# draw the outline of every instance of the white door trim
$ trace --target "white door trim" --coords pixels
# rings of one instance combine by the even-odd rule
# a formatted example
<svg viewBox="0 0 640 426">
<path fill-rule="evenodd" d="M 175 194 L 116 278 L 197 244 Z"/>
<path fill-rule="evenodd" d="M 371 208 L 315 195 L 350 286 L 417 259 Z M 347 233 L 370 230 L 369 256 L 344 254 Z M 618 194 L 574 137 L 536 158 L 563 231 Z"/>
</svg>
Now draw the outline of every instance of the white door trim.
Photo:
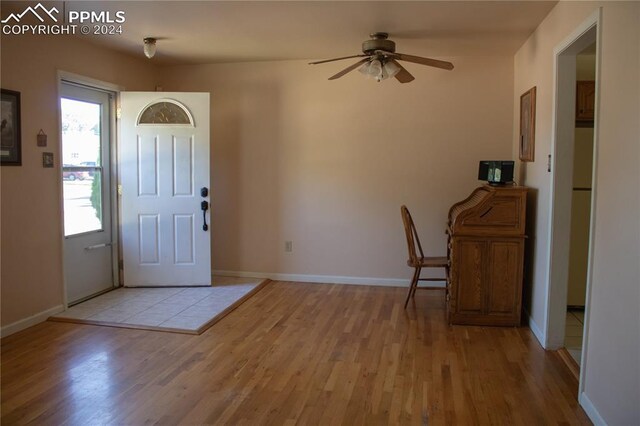
<svg viewBox="0 0 640 426">
<path fill-rule="evenodd" d="M 115 112 L 119 104 L 119 93 L 124 87 L 62 70 L 57 70 L 57 100 L 61 98 L 63 81 L 69 82 L 112 93 L 114 98 L 111 103 L 112 113 L 110 119 L 111 130 L 110 137 L 110 158 L 111 190 L 112 250 L 114 287 L 120 286 L 118 269 L 119 255 L 119 220 L 118 209 L 119 201 L 117 195 L 118 174 L 117 163 L 117 132 Z M 58 177 L 62 177 L 62 143 L 59 143 L 55 154 L 57 158 L 56 167 Z M 64 310 L 68 309 L 68 298 L 67 285 L 63 266 L 62 281 L 63 279 L 62 294 L 63 306 Z M 62 121 L 61 110 L 58 105 L 57 121 L 58 129 L 58 140 L 62 142 Z M 62 180 L 60 180 L 58 203 L 60 212 L 64 212 L 64 195 L 62 189 Z M 61 256 L 58 263 L 64 266 L 64 235 L 59 240 Z M 64 229 L 64 214 L 60 214 L 60 229 Z"/>
<path fill-rule="evenodd" d="M 596 42 L 596 81 L 593 160 L 590 228 L 585 307 L 585 319 L 578 395 L 584 393 L 584 382 L 587 365 L 587 353 L 593 268 L 593 249 L 594 245 L 597 189 L 598 139 L 598 128 L 600 104 L 600 74 L 602 35 L 602 7 L 595 11 L 566 38 L 554 48 L 552 122 L 553 131 L 551 145 L 553 156 L 553 172 L 551 178 L 549 215 L 551 219 L 549 230 L 547 285 L 547 307 L 545 319 L 545 331 L 544 348 L 555 349 L 564 346 L 564 334 L 567 292 L 567 280 L 562 279 L 568 269 L 568 257 L 562 253 L 562 247 L 558 248 L 558 240 L 567 236 L 562 235 L 558 225 L 560 215 L 567 212 L 560 212 L 556 205 L 557 198 L 565 194 L 559 194 L 558 163 L 558 155 L 562 148 L 558 142 L 560 125 L 570 119 L 573 123 L 574 117 L 568 117 L 559 104 L 561 100 L 560 88 L 563 78 L 563 57 L 573 57 L 574 63 L 576 54 L 590 43 Z M 573 79 L 575 87 L 575 69 L 573 70 Z M 559 166 L 567 168 L 566 162 Z M 572 164 L 568 170 L 572 170 Z"/>
</svg>

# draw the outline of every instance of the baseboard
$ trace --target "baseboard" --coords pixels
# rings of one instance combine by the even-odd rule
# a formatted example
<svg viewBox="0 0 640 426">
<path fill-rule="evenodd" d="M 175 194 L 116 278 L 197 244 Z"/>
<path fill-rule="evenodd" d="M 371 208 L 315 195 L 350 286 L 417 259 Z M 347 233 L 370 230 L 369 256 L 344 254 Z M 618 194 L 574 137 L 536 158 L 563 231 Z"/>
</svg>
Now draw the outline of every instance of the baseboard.
<svg viewBox="0 0 640 426">
<path fill-rule="evenodd" d="M 578 364 L 566 348 L 562 348 L 556 351 L 556 352 L 559 357 L 563 362 L 576 381 L 579 382 L 580 378 L 579 379 L 580 373 L 580 367 Z"/>
<path fill-rule="evenodd" d="M 597 426 L 605 426 L 608 424 L 604 420 L 600 415 L 598 411 L 585 393 L 586 392 L 582 392 L 579 396 L 579 400 L 580 404 L 592 422 Z"/>
<path fill-rule="evenodd" d="M 537 324 L 533 319 L 527 309 L 523 307 L 523 312 L 524 310 L 525 315 L 528 319 L 528 325 L 530 329 L 531 330 L 541 346 L 545 349 L 546 349 L 545 344 L 545 338 L 544 334 L 540 329 Z"/>
<path fill-rule="evenodd" d="M 0 329 L 0 337 L 4 338 L 5 337 L 18 332 L 42 322 L 46 321 L 49 317 L 65 310 L 63 305 L 58 305 L 51 308 L 13 323 L 5 326 Z"/>
<path fill-rule="evenodd" d="M 213 270 L 214 275 L 248 278 L 247 277 L 270 279 L 276 281 L 289 281 L 311 283 L 346 284 L 357 285 L 380 286 L 391 287 L 408 287 L 410 280 L 406 279 L 379 278 L 369 277 L 336 276 L 326 275 L 285 274 L 281 273 L 252 272 L 220 270 Z M 436 282 L 428 285 L 436 287 L 445 287 L 444 283 Z"/>
</svg>

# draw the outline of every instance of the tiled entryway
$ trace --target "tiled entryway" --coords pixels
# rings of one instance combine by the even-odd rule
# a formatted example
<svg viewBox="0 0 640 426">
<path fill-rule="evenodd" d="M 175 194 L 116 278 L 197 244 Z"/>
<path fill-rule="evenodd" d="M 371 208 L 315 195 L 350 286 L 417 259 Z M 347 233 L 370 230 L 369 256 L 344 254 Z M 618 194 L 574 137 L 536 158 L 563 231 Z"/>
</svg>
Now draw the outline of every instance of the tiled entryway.
<svg viewBox="0 0 640 426">
<path fill-rule="evenodd" d="M 584 311 L 576 309 L 568 309 L 566 314 L 565 337 L 565 348 L 576 362 L 579 366 L 581 363 L 581 356 L 583 335 L 584 323 Z"/>
<path fill-rule="evenodd" d="M 137 328 L 150 328 L 169 331 L 181 331 L 191 333 L 202 332 L 204 327 L 257 288 L 265 280 L 253 278 L 239 278 L 214 276 L 212 287 L 138 288 L 119 288 L 74 306 L 63 312 L 52 317 L 51 319 L 100 325 L 106 325 Z"/>
</svg>

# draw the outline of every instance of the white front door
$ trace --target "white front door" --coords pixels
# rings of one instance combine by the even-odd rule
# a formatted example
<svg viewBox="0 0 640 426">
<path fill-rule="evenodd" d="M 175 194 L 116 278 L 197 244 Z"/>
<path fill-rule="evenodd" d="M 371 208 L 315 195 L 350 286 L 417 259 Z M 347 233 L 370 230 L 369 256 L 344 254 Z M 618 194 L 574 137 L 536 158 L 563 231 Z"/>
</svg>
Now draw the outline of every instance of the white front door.
<svg viewBox="0 0 640 426">
<path fill-rule="evenodd" d="M 129 287 L 142 286 L 211 286 L 209 204 L 209 93 L 143 92 L 121 92 L 121 135 L 120 152 L 122 247 L 124 266 L 124 285 Z"/>
<path fill-rule="evenodd" d="M 62 137 L 62 174 L 64 205 L 64 273 L 68 304 L 73 304 L 114 287 L 111 208 L 110 151 L 111 117 L 113 106 L 113 94 L 101 90 L 62 81 L 61 86 L 61 98 L 60 102 Z"/>
</svg>

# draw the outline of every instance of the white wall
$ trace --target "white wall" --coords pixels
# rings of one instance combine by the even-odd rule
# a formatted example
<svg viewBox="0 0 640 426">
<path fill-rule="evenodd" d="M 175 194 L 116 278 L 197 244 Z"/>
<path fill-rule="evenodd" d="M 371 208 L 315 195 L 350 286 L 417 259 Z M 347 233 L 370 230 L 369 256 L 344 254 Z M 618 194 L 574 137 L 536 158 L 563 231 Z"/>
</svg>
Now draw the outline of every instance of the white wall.
<svg viewBox="0 0 640 426">
<path fill-rule="evenodd" d="M 561 2 L 554 8 L 515 56 L 515 77 L 514 110 L 521 93 L 537 85 L 536 161 L 523 167 L 524 183 L 538 191 L 533 227 L 535 238 L 531 260 L 533 264 L 529 280 L 527 307 L 535 327 L 546 331 L 548 251 L 550 175 L 546 170 L 546 157 L 551 153 L 553 82 L 553 49 L 601 5 L 603 9 L 600 78 L 600 100 L 598 140 L 593 271 L 588 320 L 587 348 L 583 364 L 584 374 L 582 402 L 586 408 L 593 408 L 589 415 L 599 416 L 609 424 L 640 424 L 640 308 L 640 261 L 640 166 L 640 127 L 640 90 L 638 81 L 640 74 L 640 2 Z M 514 137 L 514 152 L 517 147 Z"/>
<path fill-rule="evenodd" d="M 413 214 L 427 254 L 446 254 L 445 226 L 449 207 L 481 184 L 476 178 L 479 159 L 511 159 L 512 100 L 513 62 L 511 57 L 446 57 L 456 65 L 452 72 L 411 64 L 406 65 L 417 80 L 403 85 L 394 80 L 379 83 L 366 79 L 356 71 L 334 82 L 326 78 L 353 63 L 349 61 L 311 66 L 304 61 L 268 62 L 170 67 L 161 69 L 161 85 L 168 91 L 211 91 L 213 268 L 219 270 L 377 278 L 409 280 L 412 271 L 406 266 L 407 253 L 399 207 L 405 203 Z M 284 253 L 284 240 L 293 240 L 293 253 Z"/>
</svg>

